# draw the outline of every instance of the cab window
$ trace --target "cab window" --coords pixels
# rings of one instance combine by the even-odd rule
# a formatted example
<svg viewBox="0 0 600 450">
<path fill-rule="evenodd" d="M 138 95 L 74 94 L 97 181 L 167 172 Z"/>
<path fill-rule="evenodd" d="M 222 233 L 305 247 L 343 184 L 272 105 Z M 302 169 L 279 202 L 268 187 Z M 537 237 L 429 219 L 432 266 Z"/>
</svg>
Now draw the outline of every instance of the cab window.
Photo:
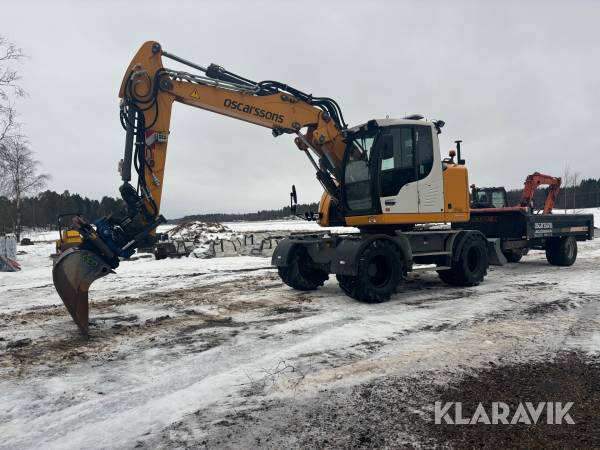
<svg viewBox="0 0 600 450">
<path fill-rule="evenodd" d="M 376 136 L 374 132 L 372 133 L 366 133 L 359 137 L 356 137 L 351 143 L 348 150 L 348 157 L 345 168 L 344 179 L 346 205 L 352 211 L 363 211 L 372 209 L 373 206 L 371 184 L 370 165 L 371 152 Z"/>
<path fill-rule="evenodd" d="M 493 191 L 492 194 L 492 202 L 491 200 L 492 205 L 496 208 L 501 208 L 505 206 L 505 197 L 504 192 L 500 191 Z"/>
<path fill-rule="evenodd" d="M 433 151 L 432 128 L 428 126 L 415 126 L 415 137 L 417 145 L 417 174 L 418 180 L 421 180 L 428 176 L 433 166 Z"/>
<path fill-rule="evenodd" d="M 390 157 L 381 159 L 380 174 L 380 188 L 382 197 L 395 196 L 405 184 L 416 181 L 415 166 L 415 141 L 412 127 L 398 127 L 389 130 L 386 132 L 392 136 L 393 150 L 388 154 Z"/>
</svg>

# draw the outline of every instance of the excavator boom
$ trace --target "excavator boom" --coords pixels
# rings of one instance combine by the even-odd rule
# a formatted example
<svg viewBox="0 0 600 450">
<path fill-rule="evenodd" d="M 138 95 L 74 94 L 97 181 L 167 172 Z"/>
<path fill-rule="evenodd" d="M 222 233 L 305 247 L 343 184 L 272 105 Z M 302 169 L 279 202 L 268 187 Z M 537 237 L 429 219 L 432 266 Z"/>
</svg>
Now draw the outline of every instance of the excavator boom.
<svg viewBox="0 0 600 450">
<path fill-rule="evenodd" d="M 271 81 L 255 82 L 232 73 L 219 66 L 212 64 L 205 68 L 163 50 L 157 42 L 150 41 L 143 44 L 132 60 L 125 73 L 119 92 L 121 100 L 121 122 L 126 131 L 125 150 L 119 168 L 122 181 L 120 192 L 126 206 L 124 210 L 98 220 L 92 225 L 80 217 L 75 220 L 74 227 L 83 236 L 81 245 L 64 252 L 56 259 L 53 269 L 53 279 L 56 290 L 82 333 L 88 333 L 88 290 L 95 280 L 108 274 L 119 265 L 120 258 L 129 258 L 140 245 L 153 244 L 155 228 L 165 220 L 160 213 L 172 104 L 176 102 L 218 113 L 271 129 L 274 136 L 293 133 L 297 147 L 306 153 L 326 193 L 322 203 L 328 207 L 339 202 L 338 181 L 345 148 L 344 131 L 346 127 L 340 108 L 334 100 L 324 97 L 314 97 L 282 83 Z M 168 58 L 191 68 L 193 73 L 163 67 L 163 58 Z M 131 185 L 133 168 L 137 173 L 137 186 Z M 328 215 L 326 210 L 319 223 L 326 225 Z"/>
<path fill-rule="evenodd" d="M 561 178 L 535 172 L 534 174 L 528 175 L 524 184 L 524 187 L 519 206 L 533 208 L 533 200 L 535 192 L 540 185 L 548 185 L 548 191 L 544 206 L 543 214 L 551 214 L 560 191 L 561 182 Z"/>
</svg>

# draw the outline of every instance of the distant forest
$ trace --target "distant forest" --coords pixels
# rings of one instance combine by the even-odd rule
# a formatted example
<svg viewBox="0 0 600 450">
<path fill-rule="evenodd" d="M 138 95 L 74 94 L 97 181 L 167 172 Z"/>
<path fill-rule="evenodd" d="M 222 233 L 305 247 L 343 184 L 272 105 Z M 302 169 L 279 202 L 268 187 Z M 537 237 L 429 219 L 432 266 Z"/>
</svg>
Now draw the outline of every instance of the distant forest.
<svg viewBox="0 0 600 450">
<path fill-rule="evenodd" d="M 66 191 L 61 194 L 48 190 L 35 196 L 22 198 L 22 227 L 51 228 L 56 228 L 57 214 L 64 213 L 81 213 L 90 220 L 94 220 L 121 208 L 123 204 L 122 200 L 108 197 L 103 197 L 100 201 L 91 199 Z M 16 212 L 15 202 L 0 195 L 0 233 L 6 233 L 13 232 Z"/>
<path fill-rule="evenodd" d="M 190 221 L 219 222 L 244 221 L 260 221 L 281 219 L 291 216 L 291 211 L 289 205 L 280 209 L 274 210 L 263 210 L 251 213 L 215 213 L 190 215 L 177 219 L 169 221 L 171 223 L 184 223 Z M 302 215 L 306 212 L 311 210 L 317 213 L 318 209 L 318 203 L 313 203 L 309 204 L 298 204 L 297 213 Z"/>
<path fill-rule="evenodd" d="M 92 221 L 122 208 L 123 204 L 122 200 L 105 196 L 100 200 L 95 200 L 65 191 L 61 194 L 47 190 L 35 196 L 22 198 L 22 225 L 25 227 L 56 228 L 57 214 L 64 213 L 79 212 Z M 584 179 L 575 187 L 562 188 L 555 208 L 574 210 L 584 208 L 600 206 L 600 179 Z M 281 219 L 291 216 L 290 207 L 286 206 L 282 208 L 273 210 L 263 210 L 251 213 L 217 213 L 189 215 L 178 219 L 170 220 L 170 223 L 180 223 L 193 220 L 212 222 L 243 221 L 259 221 Z M 0 196 L 0 233 L 12 232 L 14 228 L 15 208 L 15 202 L 6 197 Z M 508 200 L 510 205 L 518 204 L 521 194 L 521 189 L 513 189 L 508 191 Z M 539 208 L 543 206 L 546 193 L 546 189 L 537 189 L 534 199 L 535 206 Z M 298 213 L 302 214 L 309 210 L 317 211 L 318 207 L 317 203 L 298 205 Z"/>
<path fill-rule="evenodd" d="M 124 205 L 121 199 L 104 196 L 100 201 L 91 199 L 66 191 L 61 194 L 48 190 L 35 196 L 22 198 L 22 227 L 46 228 L 55 229 L 57 225 L 57 215 L 63 213 L 82 213 L 88 220 L 92 221 L 122 209 Z M 169 221 L 171 223 L 179 223 L 194 220 L 216 222 L 240 220 L 251 221 L 259 221 L 285 218 L 291 215 L 289 206 L 276 210 L 268 210 L 242 214 L 209 214 L 193 215 Z M 0 234 L 13 232 L 15 223 L 16 210 L 14 201 L 10 200 L 6 197 L 0 195 Z M 318 207 L 317 203 L 307 205 L 298 205 L 298 212 L 302 214 L 310 208 L 315 212 Z"/>
</svg>

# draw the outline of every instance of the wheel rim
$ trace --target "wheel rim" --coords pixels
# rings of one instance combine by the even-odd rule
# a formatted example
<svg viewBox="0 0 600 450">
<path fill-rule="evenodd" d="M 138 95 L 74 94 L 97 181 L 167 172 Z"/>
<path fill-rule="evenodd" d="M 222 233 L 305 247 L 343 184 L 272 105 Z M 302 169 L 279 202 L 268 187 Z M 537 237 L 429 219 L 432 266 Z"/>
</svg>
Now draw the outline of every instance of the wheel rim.
<svg viewBox="0 0 600 450">
<path fill-rule="evenodd" d="M 481 254 L 480 250 L 476 247 L 470 247 L 467 253 L 467 267 L 470 272 L 473 273 L 477 271 L 480 265 L 481 261 Z"/>
<path fill-rule="evenodd" d="M 392 274 L 391 268 L 388 260 L 389 259 L 382 255 L 377 255 L 372 258 L 369 262 L 367 270 L 367 274 L 370 282 L 374 287 L 379 288 L 386 286 L 391 278 Z"/>
</svg>

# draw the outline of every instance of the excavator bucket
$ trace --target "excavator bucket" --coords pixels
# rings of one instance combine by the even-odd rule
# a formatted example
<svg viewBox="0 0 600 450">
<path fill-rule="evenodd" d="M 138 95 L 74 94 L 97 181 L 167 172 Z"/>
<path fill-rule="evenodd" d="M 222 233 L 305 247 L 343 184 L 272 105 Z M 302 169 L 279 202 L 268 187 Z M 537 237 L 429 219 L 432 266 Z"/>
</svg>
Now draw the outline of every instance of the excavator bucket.
<svg viewBox="0 0 600 450">
<path fill-rule="evenodd" d="M 58 257 L 53 268 L 53 282 L 58 293 L 74 321 L 84 335 L 88 335 L 89 322 L 88 307 L 88 289 L 94 281 L 112 272 L 111 268 L 97 255 L 91 251 L 75 247 L 67 250 Z"/>
</svg>

